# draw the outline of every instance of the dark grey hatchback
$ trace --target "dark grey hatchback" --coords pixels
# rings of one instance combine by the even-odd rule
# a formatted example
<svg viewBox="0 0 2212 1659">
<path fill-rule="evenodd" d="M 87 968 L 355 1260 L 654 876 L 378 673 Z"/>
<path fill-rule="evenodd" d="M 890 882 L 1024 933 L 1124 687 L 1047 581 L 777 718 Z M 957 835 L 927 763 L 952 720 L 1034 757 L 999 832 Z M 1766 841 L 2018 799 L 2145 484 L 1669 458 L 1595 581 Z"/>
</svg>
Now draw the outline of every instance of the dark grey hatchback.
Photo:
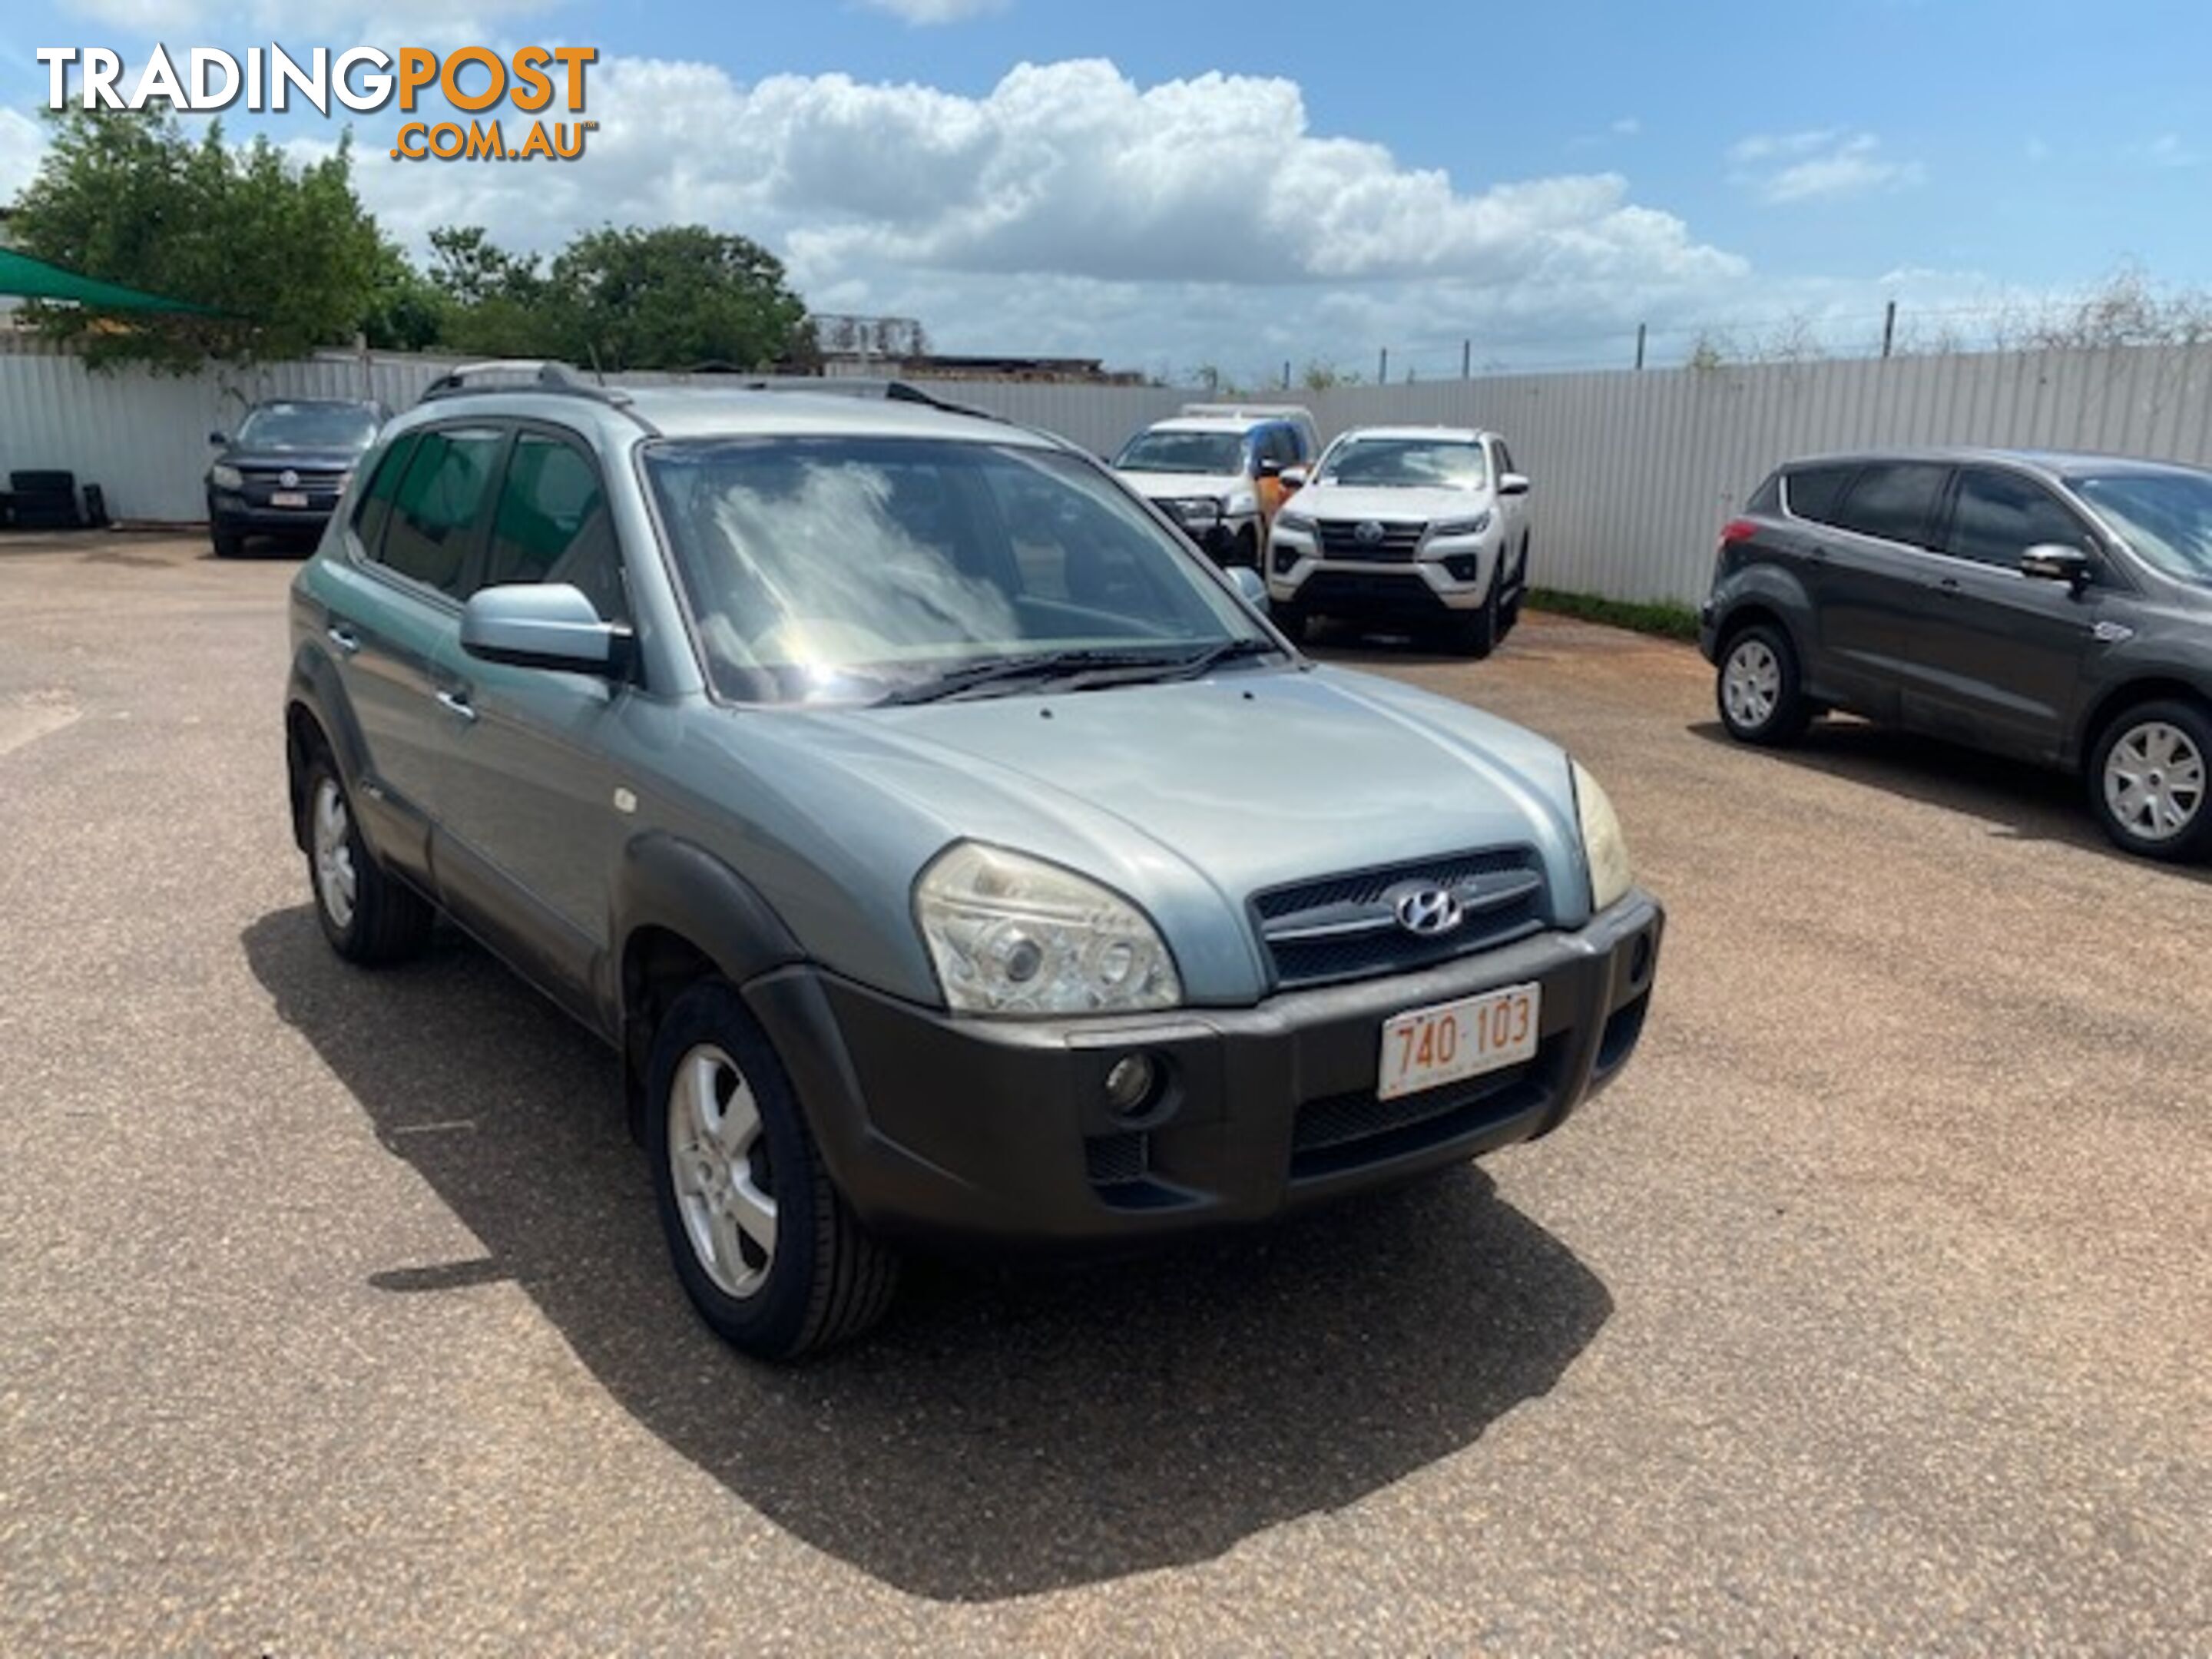
<svg viewBox="0 0 2212 1659">
<path fill-rule="evenodd" d="M 2180 465 L 2100 456 L 2000 451 L 1948 451 L 1825 457 L 1787 464 L 1765 480 L 1723 534 L 1700 632 L 1703 652 L 1717 665 L 1719 713 L 1729 732 L 1748 744 L 1781 744 L 1832 708 L 2084 775 L 2093 807 L 2118 845 L 2148 857 L 2183 860 L 2212 851 L 2205 792 L 2212 748 L 2212 473 Z"/>
</svg>

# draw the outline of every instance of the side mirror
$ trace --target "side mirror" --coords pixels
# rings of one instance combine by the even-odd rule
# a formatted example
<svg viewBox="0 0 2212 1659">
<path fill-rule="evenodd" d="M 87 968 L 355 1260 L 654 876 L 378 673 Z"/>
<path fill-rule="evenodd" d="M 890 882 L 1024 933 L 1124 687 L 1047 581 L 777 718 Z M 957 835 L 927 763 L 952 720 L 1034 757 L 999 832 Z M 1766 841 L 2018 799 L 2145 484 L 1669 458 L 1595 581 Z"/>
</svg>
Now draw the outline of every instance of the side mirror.
<svg viewBox="0 0 2212 1659">
<path fill-rule="evenodd" d="M 220 447 L 228 446 L 228 441 L 225 434 L 219 430 L 211 430 L 208 435 L 208 441 L 212 446 Z"/>
<path fill-rule="evenodd" d="M 627 670 L 633 638 L 627 629 L 602 620 L 589 600 L 574 586 L 564 584 L 514 584 L 481 589 L 465 603 L 459 640 L 465 653 L 487 662 L 610 677 Z"/>
<path fill-rule="evenodd" d="M 1523 496 L 1529 494 L 1532 487 L 1530 479 L 1527 476 L 1513 472 L 1501 474 L 1498 484 L 1498 494 L 1501 496 Z"/>
<path fill-rule="evenodd" d="M 1310 474 L 1308 469 L 1303 466 L 1293 466 L 1282 470 L 1279 475 L 1281 482 L 1291 489 L 1294 490 L 1304 488 L 1309 481 Z"/>
<path fill-rule="evenodd" d="M 2048 544 L 2029 547 L 2022 556 L 2020 568 L 2023 574 L 2032 578 L 2065 582 L 2077 592 L 2088 585 L 2094 573 L 2094 562 L 2082 549 L 2067 544 Z"/>
<path fill-rule="evenodd" d="M 1240 597 L 1249 607 L 1263 617 L 1268 613 L 1268 601 L 1265 582 L 1259 571 L 1248 565 L 1230 566 L 1227 573 L 1230 580 Z"/>
</svg>

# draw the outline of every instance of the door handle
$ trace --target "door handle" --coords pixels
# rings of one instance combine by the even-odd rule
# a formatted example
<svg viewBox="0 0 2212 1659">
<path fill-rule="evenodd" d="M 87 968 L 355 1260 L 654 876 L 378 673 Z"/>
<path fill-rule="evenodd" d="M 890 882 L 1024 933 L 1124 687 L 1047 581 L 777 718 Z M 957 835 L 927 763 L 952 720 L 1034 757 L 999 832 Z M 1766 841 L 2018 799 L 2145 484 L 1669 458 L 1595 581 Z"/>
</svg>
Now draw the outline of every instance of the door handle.
<svg viewBox="0 0 2212 1659">
<path fill-rule="evenodd" d="M 1939 592 L 1948 596 L 1958 596 L 1963 592 L 1961 584 L 1956 578 L 1946 576 L 1938 580 L 1935 585 Z"/>
<path fill-rule="evenodd" d="M 361 649 L 361 640 L 349 626 L 341 623 L 333 623 L 326 629 L 326 637 L 334 647 L 343 653 L 350 657 Z"/>
<path fill-rule="evenodd" d="M 435 693 L 436 700 L 447 709 L 467 723 L 473 723 L 479 717 L 465 691 L 441 690 Z"/>
</svg>

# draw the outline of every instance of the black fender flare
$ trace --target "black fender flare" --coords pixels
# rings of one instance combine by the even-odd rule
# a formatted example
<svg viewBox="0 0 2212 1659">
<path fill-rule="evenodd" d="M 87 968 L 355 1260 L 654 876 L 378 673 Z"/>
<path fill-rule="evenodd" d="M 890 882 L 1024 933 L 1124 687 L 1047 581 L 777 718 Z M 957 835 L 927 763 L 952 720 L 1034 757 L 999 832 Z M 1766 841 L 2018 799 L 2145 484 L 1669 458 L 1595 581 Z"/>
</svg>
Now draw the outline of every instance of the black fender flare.
<svg viewBox="0 0 2212 1659">
<path fill-rule="evenodd" d="M 349 791 L 356 788 L 366 766 L 366 744 L 332 659 L 313 644 L 302 644 L 296 649 L 289 677 L 286 705 L 286 739 L 289 787 L 295 840 L 305 849 L 304 792 L 307 755 L 301 741 L 297 716 L 301 714 L 311 721 L 334 759 L 343 781 Z"/>
<path fill-rule="evenodd" d="M 717 975 L 739 988 L 772 972 L 808 960 L 805 951 L 769 901 L 743 876 L 705 848 L 668 831 L 654 830 L 635 836 L 623 847 L 611 886 L 610 970 L 599 990 L 606 1029 L 619 1038 L 634 1132 L 642 1132 L 642 1082 L 656 1014 L 658 963 L 640 942 L 657 933 L 681 941 Z"/>
</svg>

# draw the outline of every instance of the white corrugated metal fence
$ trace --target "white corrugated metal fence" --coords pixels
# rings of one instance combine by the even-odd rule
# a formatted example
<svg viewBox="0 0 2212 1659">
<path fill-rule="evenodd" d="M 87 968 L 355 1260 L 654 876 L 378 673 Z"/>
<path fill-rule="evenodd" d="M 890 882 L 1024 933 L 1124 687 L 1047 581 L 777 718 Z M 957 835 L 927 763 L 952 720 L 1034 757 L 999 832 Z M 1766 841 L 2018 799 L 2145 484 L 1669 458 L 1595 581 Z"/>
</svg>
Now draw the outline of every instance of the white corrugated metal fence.
<svg viewBox="0 0 2212 1659">
<path fill-rule="evenodd" d="M 1705 583 L 1718 527 L 1773 465 L 1793 455 L 1872 445 L 1981 444 L 2128 453 L 2212 465 L 2212 346 L 1820 362 L 1702 369 L 1527 375 L 1287 394 L 1311 409 L 1325 436 L 1357 423 L 1410 422 L 1485 425 L 1503 432 L 1538 489 L 1538 583 L 1616 598 L 1696 600 Z M 248 402 L 271 396 L 374 396 L 404 409 L 451 360 L 379 356 L 165 377 L 135 369 L 92 374 L 76 357 L 35 349 L 0 354 L 0 470 L 64 468 L 103 488 L 110 512 L 125 520 L 182 522 L 201 517 L 208 432 L 230 427 Z M 1174 388 L 932 380 L 935 392 L 1061 434 L 1089 451 L 1111 453 L 1132 432 L 1199 395 Z"/>
</svg>

